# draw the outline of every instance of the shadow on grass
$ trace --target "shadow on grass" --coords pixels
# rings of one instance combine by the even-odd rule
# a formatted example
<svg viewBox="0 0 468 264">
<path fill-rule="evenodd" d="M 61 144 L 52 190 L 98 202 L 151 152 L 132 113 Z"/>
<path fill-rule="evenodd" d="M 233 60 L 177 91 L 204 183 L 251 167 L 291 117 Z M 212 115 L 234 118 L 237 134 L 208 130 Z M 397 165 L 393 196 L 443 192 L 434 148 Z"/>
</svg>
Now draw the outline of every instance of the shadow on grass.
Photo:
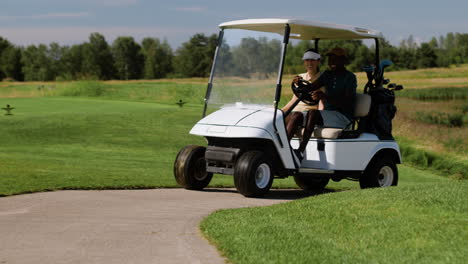
<svg viewBox="0 0 468 264">
<path fill-rule="evenodd" d="M 309 197 L 328 193 L 332 193 L 341 191 L 343 190 L 326 189 L 318 191 L 305 191 L 301 189 L 272 189 L 262 197 L 252 198 L 246 198 L 249 199 L 259 199 L 282 200 L 295 200 Z M 201 191 L 206 192 L 230 193 L 237 193 L 240 195 L 235 188 L 208 188 Z"/>
</svg>

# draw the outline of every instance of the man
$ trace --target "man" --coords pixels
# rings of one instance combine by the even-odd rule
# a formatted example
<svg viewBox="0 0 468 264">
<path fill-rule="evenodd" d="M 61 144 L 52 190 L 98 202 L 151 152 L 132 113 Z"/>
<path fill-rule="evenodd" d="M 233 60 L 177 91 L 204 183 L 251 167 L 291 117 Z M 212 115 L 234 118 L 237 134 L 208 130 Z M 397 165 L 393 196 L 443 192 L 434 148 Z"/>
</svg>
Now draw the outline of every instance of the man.
<svg viewBox="0 0 468 264">
<path fill-rule="evenodd" d="M 356 76 L 344 67 L 348 60 L 346 50 L 339 48 L 334 48 L 327 52 L 329 69 L 324 72 L 317 80 L 310 84 L 311 90 L 315 90 L 312 94 L 313 100 L 321 100 L 324 105 L 324 110 L 309 110 L 306 119 L 304 134 L 297 152 L 301 159 L 309 140 L 316 125 L 319 126 L 337 128 L 344 128 L 349 125 L 353 117 L 354 104 L 354 100 L 356 93 L 357 83 Z M 325 85 L 325 92 L 316 89 Z M 293 81 L 297 84 L 300 78 L 296 77 Z"/>
</svg>

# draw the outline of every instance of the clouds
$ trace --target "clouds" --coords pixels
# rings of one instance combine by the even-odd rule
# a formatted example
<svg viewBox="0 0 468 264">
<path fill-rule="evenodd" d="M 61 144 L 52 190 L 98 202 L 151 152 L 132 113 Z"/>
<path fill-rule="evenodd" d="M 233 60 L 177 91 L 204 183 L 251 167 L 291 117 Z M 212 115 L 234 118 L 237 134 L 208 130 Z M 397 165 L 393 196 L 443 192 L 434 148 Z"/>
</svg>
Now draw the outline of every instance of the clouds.
<svg viewBox="0 0 468 264">
<path fill-rule="evenodd" d="M 105 36 L 106 40 L 110 43 L 119 36 L 130 36 L 134 37 L 136 41 L 140 41 L 146 37 L 155 37 L 161 39 L 168 39 L 170 44 L 176 47 L 181 43 L 187 41 L 187 36 L 193 35 L 193 32 L 206 32 L 215 33 L 214 28 L 191 27 L 127 27 L 123 26 L 105 27 L 99 26 L 93 27 L 89 26 L 68 26 L 46 27 L 0 27 L 0 36 L 4 37 L 13 43 L 25 46 L 33 44 L 46 44 L 55 42 L 66 45 L 77 44 L 87 41 L 90 34 L 96 32 Z"/>
<path fill-rule="evenodd" d="M 105 0 L 95 1 L 93 0 L 90 2 L 94 2 L 102 4 L 106 6 L 122 6 L 135 5 L 139 3 L 139 1 L 137 0 Z"/>
<path fill-rule="evenodd" d="M 78 18 L 87 17 L 91 15 L 89 12 L 78 12 L 74 13 L 53 13 L 43 14 L 23 15 L 0 15 L 0 20 L 11 20 L 30 19 L 40 19 L 71 18 Z"/>
<path fill-rule="evenodd" d="M 126 6 L 139 4 L 140 2 L 145 0 L 80 0 L 81 3 L 89 4 L 97 6 Z M 64 2 L 68 2 L 73 3 L 71 2 L 76 2 L 76 0 L 55 0 L 56 3 L 57 1 Z M 43 1 L 44 3 L 44 0 L 40 0 L 38 1 Z"/>
<path fill-rule="evenodd" d="M 184 12 L 203 12 L 207 10 L 207 8 L 205 7 L 198 7 L 192 6 L 194 7 L 176 7 L 171 9 L 174 10 Z"/>
</svg>

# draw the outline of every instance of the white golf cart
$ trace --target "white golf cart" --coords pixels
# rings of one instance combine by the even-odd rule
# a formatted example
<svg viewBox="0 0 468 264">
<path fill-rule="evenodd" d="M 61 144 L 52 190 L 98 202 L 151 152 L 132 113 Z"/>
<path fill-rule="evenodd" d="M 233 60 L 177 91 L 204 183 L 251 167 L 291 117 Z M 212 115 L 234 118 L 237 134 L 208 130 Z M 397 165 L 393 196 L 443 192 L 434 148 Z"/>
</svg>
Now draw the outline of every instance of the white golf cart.
<svg viewBox="0 0 468 264">
<path fill-rule="evenodd" d="M 177 156 L 174 166 L 174 175 L 177 182 L 185 188 L 199 190 L 206 187 L 214 174 L 224 174 L 233 175 L 236 188 L 243 195 L 249 197 L 261 196 L 269 191 L 274 178 L 283 178 L 293 176 L 298 186 L 306 190 L 316 190 L 323 189 L 331 179 L 335 181 L 346 179 L 359 181 L 361 188 L 382 187 L 397 185 L 398 175 L 396 164 L 402 163 L 398 145 L 390 134 L 378 133 L 378 129 L 371 130 L 373 120 L 368 117 L 379 113 L 379 103 L 395 112 L 393 102 L 371 102 L 371 92 L 384 91 L 388 94 L 403 87 L 392 84 L 385 88 L 382 86 L 390 81 L 383 79 L 384 68 L 392 64 L 389 60 L 379 61 L 379 39 L 384 38 L 380 32 L 356 27 L 287 19 L 249 19 L 229 22 L 221 24 L 218 43 L 206 93 L 203 117 L 192 129 L 189 133 L 205 137 L 208 143 L 207 147 L 191 145 L 184 147 Z M 283 69 L 289 39 L 313 40 L 318 51 L 318 40 L 339 39 L 374 39 L 376 48 L 375 65 L 365 68 L 369 79 L 363 93 L 356 96 L 355 119 L 347 129 L 323 128 L 316 128 L 301 161 L 292 150 L 299 146 L 299 138 L 294 138 L 288 143 L 285 126 L 285 117 L 290 113 L 279 110 L 278 105 L 281 96 Z M 307 95 L 311 91 L 307 91 L 302 94 Z M 299 100 L 305 99 L 299 94 Z"/>
</svg>

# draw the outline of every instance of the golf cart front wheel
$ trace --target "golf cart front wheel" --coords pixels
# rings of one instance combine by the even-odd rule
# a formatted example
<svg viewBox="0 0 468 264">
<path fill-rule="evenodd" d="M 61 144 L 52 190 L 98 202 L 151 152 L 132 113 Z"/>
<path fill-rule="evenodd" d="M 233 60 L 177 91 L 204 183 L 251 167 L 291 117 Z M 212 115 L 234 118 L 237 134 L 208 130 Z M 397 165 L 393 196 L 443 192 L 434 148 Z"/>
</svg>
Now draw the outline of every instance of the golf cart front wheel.
<svg viewBox="0 0 468 264">
<path fill-rule="evenodd" d="M 392 159 L 384 156 L 379 158 L 375 159 L 370 163 L 362 176 L 359 181 L 361 188 L 368 188 L 383 187 L 396 186 L 398 183 L 398 172 L 395 161 Z"/>
<path fill-rule="evenodd" d="M 206 171 L 206 162 L 204 157 L 205 155 L 206 148 L 201 146 L 192 145 L 188 145 L 181 150 L 178 154 L 175 161 L 174 166 L 174 175 L 176 180 L 178 184 L 186 189 L 196 190 L 200 190 L 206 187 L 210 182 L 212 178 L 213 174 Z"/>
<path fill-rule="evenodd" d="M 274 175 L 271 164 L 262 152 L 258 151 L 250 151 L 241 155 L 236 164 L 234 174 L 234 182 L 238 192 L 247 197 L 260 197 L 267 193 L 271 187 Z"/>
</svg>

